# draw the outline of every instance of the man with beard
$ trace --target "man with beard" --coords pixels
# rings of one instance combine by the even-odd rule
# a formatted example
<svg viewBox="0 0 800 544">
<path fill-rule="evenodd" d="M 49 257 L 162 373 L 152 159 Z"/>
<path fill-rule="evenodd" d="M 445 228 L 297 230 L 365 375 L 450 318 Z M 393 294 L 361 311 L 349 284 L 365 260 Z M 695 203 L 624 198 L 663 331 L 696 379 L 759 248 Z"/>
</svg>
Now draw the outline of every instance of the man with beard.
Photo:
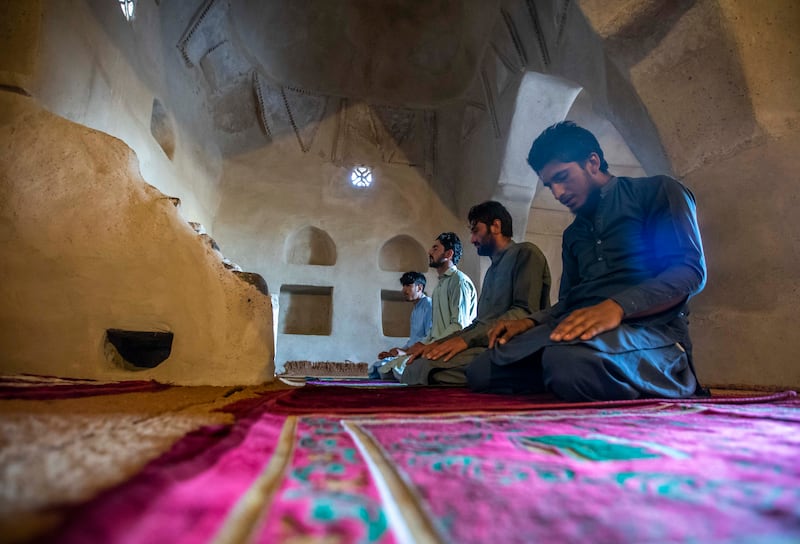
<svg viewBox="0 0 800 544">
<path fill-rule="evenodd" d="M 688 299 L 703 288 L 707 274 L 696 216 L 694 195 L 678 181 L 664 175 L 641 179 L 612 176 L 594 134 L 570 122 L 563 122 L 546 129 L 533 143 L 527 160 L 556 198 L 576 215 L 562 237 L 563 272 L 558 303 L 553 307 L 515 320 L 498 322 L 489 333 L 489 350 L 475 360 L 467 372 L 470 387 L 476 391 L 499 392 L 550 391 L 566 401 L 618 400 L 654 397 L 680 398 L 705 393 L 698 385 L 691 360 L 691 346 L 686 319 Z"/>
<path fill-rule="evenodd" d="M 428 344 L 411 354 L 401 378 L 402 382 L 411 385 L 423 385 L 434 384 L 463 386 L 467 383 L 465 369 L 474 358 L 487 349 L 489 342 L 488 332 L 496 320 L 522 317 L 549 306 L 550 274 L 546 259 L 538 247 L 529 242 L 517 243 L 512 240 L 513 233 L 511 216 L 503 205 L 494 201 L 488 201 L 475 206 L 469 211 L 468 218 L 472 234 L 471 240 L 479 255 L 491 257 L 492 263 L 485 276 L 477 307 L 477 317 L 469 326 L 442 339 Z"/>
<path fill-rule="evenodd" d="M 456 267 L 462 256 L 462 245 L 458 236 L 452 232 L 444 232 L 437 237 L 428 253 L 429 257 L 429 266 L 437 270 L 439 281 L 432 294 L 432 327 L 427 337 L 411 346 L 400 355 L 417 355 L 424 349 L 425 345 L 459 331 L 473 321 L 476 315 L 476 303 L 477 297 L 475 288 L 469 277 Z M 399 378 L 405 367 L 406 357 L 398 357 L 377 368 L 371 377 Z"/>
</svg>

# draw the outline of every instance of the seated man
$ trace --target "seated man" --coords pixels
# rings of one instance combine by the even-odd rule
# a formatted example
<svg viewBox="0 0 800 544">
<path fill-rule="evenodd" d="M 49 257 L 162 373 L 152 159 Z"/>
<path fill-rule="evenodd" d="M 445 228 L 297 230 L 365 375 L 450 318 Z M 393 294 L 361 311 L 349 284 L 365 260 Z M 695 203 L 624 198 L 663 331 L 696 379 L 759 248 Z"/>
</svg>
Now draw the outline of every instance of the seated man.
<svg viewBox="0 0 800 544">
<path fill-rule="evenodd" d="M 411 355 L 420 353 L 427 344 L 461 330 L 475 319 L 477 300 L 476 290 L 470 278 L 456 267 L 462 256 L 462 245 L 458 236 L 452 232 L 444 232 L 437 237 L 428 253 L 429 257 L 429 266 L 437 270 L 439 281 L 432 294 L 433 308 L 433 326 L 428 336 L 408 349 L 407 353 Z M 404 370 L 407 357 L 398 357 L 392 363 L 380 367 L 379 373 L 388 377 L 389 370 L 393 373 L 394 378 L 398 379 Z"/>
<path fill-rule="evenodd" d="M 475 206 L 469 211 L 468 218 L 472 235 L 471 240 L 479 255 L 491 257 L 492 263 L 486 273 L 477 307 L 477 317 L 469 326 L 442 339 L 429 344 L 411 354 L 401 378 L 402 382 L 411 385 L 444 384 L 464 386 L 467 382 L 464 371 L 469 363 L 488 347 L 490 327 L 499 319 L 510 319 L 525 316 L 549 305 L 550 275 L 546 259 L 538 247 L 531 243 L 517 243 L 513 241 L 512 218 L 504 206 L 498 202 L 488 201 Z"/>
<path fill-rule="evenodd" d="M 400 279 L 403 297 L 406 301 L 415 303 L 410 318 L 410 337 L 404 346 L 391 348 L 378 354 L 378 361 L 370 363 L 369 376 L 376 379 L 380 377 L 377 369 L 399 355 L 404 355 L 406 350 L 425 339 L 428 335 L 432 326 L 432 301 L 424 292 L 426 284 L 426 279 L 424 275 L 415 271 L 410 271 L 403 274 Z"/>
<path fill-rule="evenodd" d="M 705 261 L 695 213 L 695 199 L 688 189 L 671 177 L 625 178 L 611 175 L 596 138 L 588 131 L 567 121 L 549 127 L 534 141 L 527 160 L 556 198 L 576 215 L 564 232 L 562 244 L 563 273 L 557 305 L 518 319 L 496 323 L 489 335 L 490 349 L 474 361 L 466 373 L 472 390 L 491 392 L 549 391 L 568 401 L 618 400 L 645 397 L 681 398 L 693 395 L 698 387 L 691 360 L 691 346 L 686 319 L 688 299 L 703 288 L 706 277 Z"/>
</svg>

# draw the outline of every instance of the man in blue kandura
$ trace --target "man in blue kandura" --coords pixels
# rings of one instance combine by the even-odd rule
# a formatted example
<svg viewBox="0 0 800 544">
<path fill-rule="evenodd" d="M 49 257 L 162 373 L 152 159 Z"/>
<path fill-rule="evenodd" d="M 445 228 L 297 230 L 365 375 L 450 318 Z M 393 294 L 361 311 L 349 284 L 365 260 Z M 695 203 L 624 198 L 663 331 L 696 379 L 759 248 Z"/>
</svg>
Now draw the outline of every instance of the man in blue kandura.
<svg viewBox="0 0 800 544">
<path fill-rule="evenodd" d="M 421 272 L 410 271 L 403 274 L 400 279 L 403 298 L 407 301 L 414 304 L 410 318 L 410 335 L 405 345 L 380 352 L 377 357 L 378 360 L 370 364 L 368 373 L 371 378 L 379 378 L 378 368 L 384 365 L 391 360 L 405 353 L 409 348 L 425 339 L 431 331 L 432 325 L 432 300 L 425 294 L 426 278 Z"/>
<path fill-rule="evenodd" d="M 534 141 L 527 161 L 556 198 L 576 215 L 563 234 L 562 248 L 563 272 L 557 305 L 519 319 L 498 321 L 489 333 L 489 349 L 473 361 L 467 370 L 468 384 L 475 391 L 506 393 L 547 390 L 568 401 L 620 400 L 647 397 L 681 398 L 706 393 L 698 386 L 692 362 L 692 348 L 687 325 L 687 301 L 702 289 L 706 280 L 706 266 L 696 216 L 696 205 L 692 193 L 677 180 L 663 175 L 644 178 L 616 177 L 610 173 L 599 144 L 592 133 L 567 121 L 549 127 Z"/>
</svg>

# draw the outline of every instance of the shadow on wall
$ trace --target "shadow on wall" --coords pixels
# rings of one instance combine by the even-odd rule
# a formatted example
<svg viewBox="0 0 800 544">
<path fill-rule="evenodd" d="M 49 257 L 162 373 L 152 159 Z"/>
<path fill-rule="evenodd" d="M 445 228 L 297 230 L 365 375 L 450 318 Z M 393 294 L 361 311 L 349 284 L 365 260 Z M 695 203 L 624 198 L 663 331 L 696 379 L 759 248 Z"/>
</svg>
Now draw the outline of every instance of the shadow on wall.
<svg viewBox="0 0 800 544">
<path fill-rule="evenodd" d="M 169 160 L 173 160 L 176 143 L 176 139 L 174 127 L 174 123 L 163 104 L 156 98 L 154 98 L 152 108 L 150 129 L 153 137 L 162 149 Z"/>
<path fill-rule="evenodd" d="M 387 241 L 381 248 L 379 252 L 378 263 L 381 270 L 387 271 L 404 272 L 413 270 L 418 271 L 424 271 L 428 269 L 429 263 L 426 250 L 419 242 L 410 236 L 402 234 L 394 237 Z"/>
<path fill-rule="evenodd" d="M 336 264 L 337 256 L 336 245 L 326 231 L 313 226 L 307 226 L 294 232 L 287 238 L 285 246 L 285 261 L 290 264 L 332 266 Z"/>
</svg>

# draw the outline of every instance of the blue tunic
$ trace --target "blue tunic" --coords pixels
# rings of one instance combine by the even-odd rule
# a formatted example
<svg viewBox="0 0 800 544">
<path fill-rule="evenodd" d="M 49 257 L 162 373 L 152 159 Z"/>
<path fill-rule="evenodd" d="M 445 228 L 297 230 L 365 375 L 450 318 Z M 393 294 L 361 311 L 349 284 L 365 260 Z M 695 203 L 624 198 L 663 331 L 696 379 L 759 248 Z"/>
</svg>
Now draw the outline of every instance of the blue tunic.
<svg viewBox="0 0 800 544">
<path fill-rule="evenodd" d="M 423 295 L 415 304 L 410 317 L 410 336 L 407 343 L 401 349 L 406 350 L 416 343 L 425 339 L 431 331 L 432 323 L 432 302 L 430 297 Z"/>
<path fill-rule="evenodd" d="M 576 309 L 597 304 L 609 298 L 620 304 L 626 317 L 678 299 L 687 299 L 702 290 L 706 279 L 706 266 L 696 216 L 694 196 L 675 179 L 665 176 L 656 176 L 649 178 L 614 178 L 602 188 L 602 197 L 593 217 L 578 215 L 563 234 L 562 249 L 563 272 L 558 303 L 551 308 L 530 315 L 538 323 L 562 318 Z M 683 305 L 678 305 L 662 315 L 636 321 L 640 324 L 668 321 L 684 311 Z"/>
</svg>

